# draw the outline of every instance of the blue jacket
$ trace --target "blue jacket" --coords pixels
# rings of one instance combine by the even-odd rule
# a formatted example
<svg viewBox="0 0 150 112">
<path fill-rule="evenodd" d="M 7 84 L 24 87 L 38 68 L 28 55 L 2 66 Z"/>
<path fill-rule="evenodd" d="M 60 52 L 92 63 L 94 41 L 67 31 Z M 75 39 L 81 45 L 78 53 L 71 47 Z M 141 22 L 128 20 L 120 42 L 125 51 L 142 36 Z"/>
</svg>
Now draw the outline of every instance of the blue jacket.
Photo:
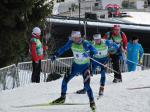
<svg viewBox="0 0 150 112">
<path fill-rule="evenodd" d="M 93 44 L 91 44 L 87 41 L 86 40 L 82 40 L 82 41 L 81 45 L 82 43 L 85 50 L 86 51 L 88 52 L 86 53 L 90 52 L 88 53 L 92 52 L 94 54 L 98 53 L 97 52 L 97 50 L 91 45 Z M 63 46 L 65 47 L 60 48 L 57 53 L 57 56 L 60 56 L 61 55 L 72 47 L 72 44 L 75 43 L 71 40 L 70 40 Z"/>
<path fill-rule="evenodd" d="M 144 51 L 141 45 L 141 44 L 138 43 L 134 44 L 130 41 L 129 40 L 127 47 L 127 59 L 134 62 L 138 64 L 141 59 L 142 59 Z M 132 62 L 127 61 L 128 64 Z"/>
<path fill-rule="evenodd" d="M 116 43 L 109 39 L 106 40 L 106 44 L 108 47 L 108 53 L 113 54 L 119 53 L 117 52 L 119 51 L 121 47 L 120 44 L 116 44 Z"/>
</svg>

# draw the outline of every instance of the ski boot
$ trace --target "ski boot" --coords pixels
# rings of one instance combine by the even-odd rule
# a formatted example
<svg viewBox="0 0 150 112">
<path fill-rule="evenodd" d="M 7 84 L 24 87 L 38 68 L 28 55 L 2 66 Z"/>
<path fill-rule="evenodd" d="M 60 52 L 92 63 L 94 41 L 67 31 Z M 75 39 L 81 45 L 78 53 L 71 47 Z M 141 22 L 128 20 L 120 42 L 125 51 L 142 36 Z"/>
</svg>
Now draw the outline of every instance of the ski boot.
<svg viewBox="0 0 150 112">
<path fill-rule="evenodd" d="M 86 91 L 84 88 L 75 92 L 78 94 L 85 94 L 86 92 Z"/>
<path fill-rule="evenodd" d="M 65 101 L 66 97 L 64 96 L 62 96 L 57 99 L 51 102 L 51 104 L 63 104 Z"/>
<path fill-rule="evenodd" d="M 96 108 L 95 102 L 93 101 L 91 101 L 90 104 L 90 108 L 91 108 L 93 112 L 95 112 Z"/>
<path fill-rule="evenodd" d="M 99 96 L 102 96 L 104 92 L 104 86 L 101 86 L 99 90 Z"/>
<path fill-rule="evenodd" d="M 122 79 L 120 79 L 114 78 L 113 83 L 117 83 L 122 82 Z"/>
</svg>

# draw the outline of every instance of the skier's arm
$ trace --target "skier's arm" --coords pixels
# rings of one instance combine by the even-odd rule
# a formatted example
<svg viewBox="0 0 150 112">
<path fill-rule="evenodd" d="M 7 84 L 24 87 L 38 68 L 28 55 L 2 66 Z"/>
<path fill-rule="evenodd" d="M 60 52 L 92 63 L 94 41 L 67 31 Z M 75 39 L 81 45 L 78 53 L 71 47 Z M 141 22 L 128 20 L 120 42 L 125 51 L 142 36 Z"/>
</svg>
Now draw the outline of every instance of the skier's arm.
<svg viewBox="0 0 150 112">
<path fill-rule="evenodd" d="M 139 63 L 142 64 L 144 51 L 142 46 L 141 45 L 140 43 L 139 48 L 140 46 L 139 53 Z"/>
<path fill-rule="evenodd" d="M 109 39 L 106 39 L 105 44 L 109 47 L 111 47 L 113 45 L 113 41 Z"/>
<path fill-rule="evenodd" d="M 97 50 L 96 49 L 92 44 L 87 41 L 85 41 L 83 45 L 85 49 L 86 50 L 88 50 L 86 51 L 90 53 L 90 55 L 92 55 L 97 54 Z"/>
<path fill-rule="evenodd" d="M 122 37 L 123 41 L 122 39 L 123 43 L 123 48 L 125 51 L 125 53 L 127 49 L 127 45 L 128 41 L 125 33 L 122 32 Z"/>
<path fill-rule="evenodd" d="M 65 45 L 56 52 L 57 57 L 61 55 L 65 52 L 70 49 L 72 44 L 72 40 L 69 40 Z"/>
</svg>

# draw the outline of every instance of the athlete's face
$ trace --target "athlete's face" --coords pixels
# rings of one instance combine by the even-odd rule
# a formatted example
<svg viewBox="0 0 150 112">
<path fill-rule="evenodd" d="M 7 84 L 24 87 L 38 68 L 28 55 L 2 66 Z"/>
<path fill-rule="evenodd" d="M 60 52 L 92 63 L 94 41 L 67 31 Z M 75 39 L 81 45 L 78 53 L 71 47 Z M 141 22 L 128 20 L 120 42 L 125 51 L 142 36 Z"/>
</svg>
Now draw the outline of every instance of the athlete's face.
<svg viewBox="0 0 150 112">
<path fill-rule="evenodd" d="M 135 39 L 137 40 L 133 40 L 133 44 L 134 44 L 138 43 L 139 39 Z"/>
<path fill-rule="evenodd" d="M 113 29 L 113 33 L 116 35 L 118 35 L 120 33 L 120 29 L 121 28 L 117 27 Z"/>
<path fill-rule="evenodd" d="M 80 37 L 73 37 L 73 41 L 76 43 L 80 43 L 81 39 Z"/>
<path fill-rule="evenodd" d="M 94 40 L 96 44 L 100 44 L 101 43 L 101 39 L 96 39 Z"/>
</svg>

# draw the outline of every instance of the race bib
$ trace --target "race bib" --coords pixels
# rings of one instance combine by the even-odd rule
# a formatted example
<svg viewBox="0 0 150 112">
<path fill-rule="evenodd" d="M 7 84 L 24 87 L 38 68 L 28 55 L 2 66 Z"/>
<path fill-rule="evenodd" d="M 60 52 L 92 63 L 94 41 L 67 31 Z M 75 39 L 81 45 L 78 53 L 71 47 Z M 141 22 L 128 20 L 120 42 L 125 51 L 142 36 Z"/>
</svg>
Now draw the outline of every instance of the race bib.
<svg viewBox="0 0 150 112">
<path fill-rule="evenodd" d="M 89 57 L 84 56 L 83 53 L 76 52 L 72 53 L 74 54 L 74 61 L 79 64 L 83 64 L 87 62 L 89 59 Z"/>
</svg>

